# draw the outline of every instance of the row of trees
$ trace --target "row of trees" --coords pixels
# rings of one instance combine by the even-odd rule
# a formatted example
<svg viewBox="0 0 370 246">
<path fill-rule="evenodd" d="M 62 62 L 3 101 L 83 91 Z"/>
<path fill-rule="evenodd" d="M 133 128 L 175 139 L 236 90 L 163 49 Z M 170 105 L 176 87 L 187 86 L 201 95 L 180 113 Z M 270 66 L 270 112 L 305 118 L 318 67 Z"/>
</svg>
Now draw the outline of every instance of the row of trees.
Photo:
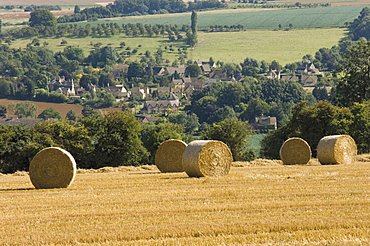
<svg viewBox="0 0 370 246">
<path fill-rule="evenodd" d="M 106 166 L 137 165 L 148 163 L 153 164 L 155 152 L 160 143 L 168 139 L 175 138 L 189 142 L 193 139 L 185 134 L 183 126 L 172 123 L 164 123 L 140 125 L 138 120 L 130 113 L 117 111 L 106 114 L 94 114 L 88 117 L 81 118 L 78 122 L 66 121 L 48 121 L 40 122 L 30 129 L 22 126 L 10 126 L 0 125 L 0 139 L 1 143 L 0 150 L 0 172 L 5 173 L 14 172 L 18 170 L 27 170 L 31 159 L 40 150 L 46 147 L 52 146 L 64 148 L 73 155 L 79 168 L 98 168 Z M 245 124 L 233 118 L 214 125 L 203 132 L 203 139 L 216 139 L 224 141 L 231 149 L 235 160 L 244 160 L 248 158 L 253 158 L 253 153 L 246 149 L 247 145 L 245 139 L 249 133 Z"/>
<path fill-rule="evenodd" d="M 112 3 L 107 5 L 106 7 L 102 7 L 86 8 L 80 11 L 76 11 L 73 15 L 66 16 L 62 16 L 58 18 L 58 22 L 61 23 L 83 21 L 88 20 L 92 20 L 100 18 L 107 18 L 119 16 L 125 16 L 129 15 L 133 16 L 137 15 L 158 14 L 174 13 L 178 13 L 196 10 L 223 8 L 227 5 L 216 0 L 211 0 L 191 2 L 187 4 L 181 0 L 140 0 L 136 1 L 128 0 L 117 0 Z"/>
</svg>

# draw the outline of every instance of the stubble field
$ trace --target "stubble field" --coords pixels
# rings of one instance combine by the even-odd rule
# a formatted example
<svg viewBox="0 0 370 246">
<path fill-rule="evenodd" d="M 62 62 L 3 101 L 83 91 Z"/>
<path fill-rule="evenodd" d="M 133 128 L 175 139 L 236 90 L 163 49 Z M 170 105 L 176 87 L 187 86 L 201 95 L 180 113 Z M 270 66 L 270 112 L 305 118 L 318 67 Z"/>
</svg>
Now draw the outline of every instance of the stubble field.
<svg viewBox="0 0 370 246">
<path fill-rule="evenodd" d="M 36 190 L 32 186 L 26 173 L 18 173 L 0 176 L 0 202 L 1 210 L 0 245 L 7 245 L 365 245 L 370 243 L 368 236 L 370 232 L 370 197 L 368 193 L 370 186 L 370 163 L 368 158 L 361 157 L 362 161 L 351 165 L 321 166 L 313 160 L 309 166 L 283 166 L 277 161 L 258 160 L 251 163 L 235 163 L 229 175 L 224 177 L 190 178 L 184 173 L 161 174 L 154 166 L 107 168 L 96 170 L 79 170 L 75 182 L 67 189 Z"/>
</svg>

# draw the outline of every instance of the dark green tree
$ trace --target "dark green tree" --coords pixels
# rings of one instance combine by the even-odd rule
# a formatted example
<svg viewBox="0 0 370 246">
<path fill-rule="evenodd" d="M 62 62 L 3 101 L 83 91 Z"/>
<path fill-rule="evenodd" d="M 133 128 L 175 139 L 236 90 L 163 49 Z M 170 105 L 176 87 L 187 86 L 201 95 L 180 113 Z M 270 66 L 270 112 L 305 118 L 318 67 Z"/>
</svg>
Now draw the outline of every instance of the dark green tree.
<svg viewBox="0 0 370 246">
<path fill-rule="evenodd" d="M 246 109 L 241 113 L 240 117 L 241 119 L 249 122 L 253 122 L 254 118 L 257 117 L 261 116 L 267 113 L 271 110 L 271 106 L 265 102 L 258 98 L 254 98 L 249 101 L 249 102 Z"/>
<path fill-rule="evenodd" d="M 62 118 L 59 112 L 52 108 L 48 108 L 44 110 L 37 116 L 37 118 L 41 118 L 45 120 L 52 118 L 60 119 Z"/>
<path fill-rule="evenodd" d="M 185 75 L 188 76 L 193 77 L 197 77 L 201 74 L 201 70 L 199 66 L 196 64 L 192 64 L 188 66 L 187 66 L 185 70 Z"/>
<path fill-rule="evenodd" d="M 8 105 L 8 109 L 10 112 L 11 113 L 17 115 L 17 117 L 22 118 L 33 118 L 35 115 L 36 110 L 37 112 L 37 106 L 27 101 L 25 102 L 11 103 Z"/>
<path fill-rule="evenodd" d="M 77 113 L 73 110 L 71 110 L 67 112 L 66 117 L 67 120 L 76 121 L 77 119 Z"/>
<path fill-rule="evenodd" d="M 236 118 L 236 116 L 237 116 L 235 112 L 232 107 L 227 106 L 223 106 L 225 107 L 221 107 L 214 112 L 209 118 L 208 116 L 207 123 L 210 124 L 220 122 L 226 119 L 231 118 Z"/>
<path fill-rule="evenodd" d="M 74 14 L 80 13 L 81 10 L 79 6 L 77 5 L 75 5 L 74 10 Z"/>
<path fill-rule="evenodd" d="M 7 126 L 0 124 L 0 158 L 1 162 L 0 167 L 0 173 L 12 173 L 18 171 L 27 171 L 30 163 L 32 159 L 36 154 L 39 151 L 44 147 L 35 141 L 35 132 L 28 128 L 24 126 Z"/>
<path fill-rule="evenodd" d="M 2 105 L 0 105 L 0 117 L 6 117 L 7 110 L 6 106 Z"/>
<path fill-rule="evenodd" d="M 197 14 L 193 9 L 191 16 L 191 30 L 194 35 L 198 34 L 197 33 Z"/>
<path fill-rule="evenodd" d="M 218 140 L 223 142 L 228 145 L 233 155 L 233 159 L 236 161 L 249 161 L 255 158 L 254 153 L 247 149 L 248 143 L 245 139 L 251 134 L 248 125 L 244 122 L 240 121 L 236 118 L 229 118 L 218 123 L 214 123 L 209 129 L 202 133 L 202 138 L 205 139 Z"/>
<path fill-rule="evenodd" d="M 370 39 L 370 8 L 368 7 L 364 7 L 366 8 L 363 8 L 359 16 L 353 22 L 352 21 L 348 27 L 349 32 L 347 34 L 349 39 L 355 41 L 360 40 L 358 39 L 363 38 Z"/>
<path fill-rule="evenodd" d="M 300 137 L 308 142 L 315 157 L 316 154 L 316 148 L 319 141 L 323 136 L 342 134 L 348 134 L 351 121 L 352 115 L 348 108 L 343 108 L 334 106 L 327 101 L 320 101 L 313 105 L 310 106 L 304 101 L 297 104 L 293 109 L 292 116 L 287 124 L 271 134 L 262 142 L 261 149 L 261 153 L 263 157 L 274 158 L 279 158 L 279 149 L 283 142 L 290 137 Z"/>
<path fill-rule="evenodd" d="M 370 100 L 370 41 L 364 40 L 360 40 L 357 44 L 348 48 L 348 52 L 344 56 L 342 64 L 339 68 L 337 72 L 339 75 L 338 83 L 335 89 L 335 95 L 334 100 L 338 105 L 345 106 L 349 106 L 356 102 L 360 103 L 365 101 Z"/>
<path fill-rule="evenodd" d="M 149 156 L 149 163 L 154 164 L 155 153 L 161 143 L 169 139 L 176 139 L 183 140 L 183 135 L 184 129 L 182 125 L 171 123 L 161 123 L 157 125 L 151 124 L 144 124 L 142 134 L 142 139 L 144 146 L 148 151 L 150 155 Z"/>
<path fill-rule="evenodd" d="M 55 27 L 57 23 L 55 16 L 48 10 L 46 9 L 36 9 L 30 13 L 29 24 L 29 26 L 34 27 L 48 26 Z"/>
<path fill-rule="evenodd" d="M 181 125 L 184 127 L 186 133 L 193 134 L 195 130 L 199 127 L 199 119 L 196 114 L 192 113 L 188 114 L 184 112 L 176 114 L 170 114 L 168 117 L 169 122 Z"/>
<path fill-rule="evenodd" d="M 77 164 L 79 168 L 93 168 L 90 158 L 94 149 L 93 142 L 89 135 L 88 131 L 84 125 L 75 125 L 74 123 L 63 121 L 46 121 L 37 123 L 32 130 L 37 133 L 35 140 L 37 142 L 43 146 L 47 147 L 54 146 L 63 148 L 70 152 L 75 159 Z"/>
<path fill-rule="evenodd" d="M 370 153 L 370 145 L 369 141 L 370 137 L 370 102 L 366 100 L 366 102 L 359 104 L 361 103 L 354 103 L 354 105 L 350 107 L 350 110 L 353 115 L 353 119 L 350 125 L 350 129 L 349 133 L 354 139 L 357 145 L 357 146 L 359 153 Z"/>
<path fill-rule="evenodd" d="M 142 129 L 138 120 L 131 113 L 119 111 L 111 112 L 106 115 L 93 115 L 89 117 L 81 118 L 80 121 L 88 130 L 90 135 L 94 142 L 94 151 L 91 156 L 90 161 L 95 169 L 105 166 L 118 166 L 122 165 L 127 166 L 134 166 L 141 165 L 147 156 L 146 150 L 143 146 L 140 137 L 140 133 Z"/>
<path fill-rule="evenodd" d="M 93 110 L 93 108 L 91 106 L 87 105 L 85 105 L 82 111 L 82 115 L 85 117 L 87 117 L 94 114 L 97 114 L 97 112 Z"/>
<path fill-rule="evenodd" d="M 140 63 L 136 62 L 132 62 L 132 64 L 131 62 L 128 68 L 127 74 L 127 78 L 130 80 L 132 80 L 133 78 L 140 77 L 144 76 L 145 72 L 145 71 L 143 67 Z"/>
</svg>

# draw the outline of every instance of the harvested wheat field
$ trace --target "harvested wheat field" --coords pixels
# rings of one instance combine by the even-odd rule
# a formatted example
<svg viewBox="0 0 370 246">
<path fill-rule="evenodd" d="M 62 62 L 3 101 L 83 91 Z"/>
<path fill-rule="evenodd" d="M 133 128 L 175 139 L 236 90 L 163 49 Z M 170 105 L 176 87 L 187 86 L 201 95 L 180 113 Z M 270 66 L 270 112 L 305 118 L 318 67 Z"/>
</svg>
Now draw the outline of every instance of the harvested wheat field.
<svg viewBox="0 0 370 246">
<path fill-rule="evenodd" d="M 282 165 L 281 161 L 256 160 L 250 163 L 234 162 L 229 175 L 221 177 L 189 178 L 185 173 L 162 173 L 154 166 L 107 168 L 96 170 L 78 170 L 74 183 L 68 189 L 34 189 L 27 174 L 23 172 L 0 176 L 0 204 L 1 210 L 0 245 L 249 245 L 370 245 L 370 164 L 368 156 L 360 156 L 353 165 L 319 165 L 317 160 L 310 161 L 309 165 Z"/>
</svg>

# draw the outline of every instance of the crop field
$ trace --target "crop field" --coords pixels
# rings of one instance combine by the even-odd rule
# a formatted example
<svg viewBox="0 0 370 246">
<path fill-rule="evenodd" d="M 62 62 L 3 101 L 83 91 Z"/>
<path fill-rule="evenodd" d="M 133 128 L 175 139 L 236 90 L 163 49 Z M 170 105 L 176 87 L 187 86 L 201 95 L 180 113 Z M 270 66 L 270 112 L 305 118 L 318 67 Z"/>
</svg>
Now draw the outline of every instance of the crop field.
<svg viewBox="0 0 370 246">
<path fill-rule="evenodd" d="M 241 24 L 246 29 L 276 29 L 280 23 L 283 28 L 287 28 L 291 23 L 294 28 L 311 28 L 334 27 L 344 26 L 345 22 L 349 22 L 357 18 L 362 9 L 366 6 L 370 7 L 370 2 L 369 5 L 364 5 L 335 7 L 315 8 L 289 9 L 283 9 L 267 11 L 252 11 L 244 12 L 240 11 L 232 13 L 228 12 L 223 13 L 222 11 L 218 12 L 208 13 L 207 12 L 199 13 L 198 18 L 197 25 L 199 29 L 209 28 L 210 26 L 221 25 L 228 25 L 228 26 Z M 160 24 L 167 25 L 176 25 L 180 26 L 184 24 L 190 25 L 190 17 L 191 13 L 187 13 L 187 15 L 183 14 L 179 15 L 165 16 L 148 16 L 131 18 L 116 18 L 113 22 L 124 23 Z M 93 26 L 94 22 L 90 22 Z"/>
<path fill-rule="evenodd" d="M 172 173 L 162 174 L 153 166 L 108 168 L 96 170 L 79 170 L 75 182 L 68 189 L 57 189 L 37 190 L 33 188 L 27 173 L 23 172 L 0 176 L 0 204 L 1 210 L 0 245 L 161 245 L 368 245 L 370 229 L 370 165 L 368 158 L 361 157 L 362 161 L 349 165 L 336 165 L 322 166 L 313 160 L 309 166 L 282 166 L 279 161 L 257 160 L 250 163 L 235 163 L 228 176 L 220 177 L 190 178 L 184 173 Z"/>
<path fill-rule="evenodd" d="M 67 112 L 71 110 L 75 111 L 78 117 L 82 117 L 82 111 L 83 107 L 80 105 L 68 104 L 52 103 L 29 101 L 31 103 L 36 105 L 37 109 L 36 113 L 35 111 L 36 116 L 40 114 L 44 110 L 48 108 L 52 108 L 57 111 L 59 112 L 63 119 L 66 117 Z M 24 102 L 26 101 L 20 100 L 19 100 L 0 99 L 0 105 L 6 106 L 6 107 L 11 103 L 15 103 Z M 8 117 L 11 117 L 13 115 L 8 114 Z"/>
<path fill-rule="evenodd" d="M 359 5 L 365 5 L 369 4 L 369 0 L 349 0 L 351 1 L 345 0 L 324 0 L 326 1 L 318 0 L 302 0 L 298 1 L 284 0 L 280 0 L 275 2 L 290 3 L 292 3 L 299 2 L 303 4 L 314 3 L 323 3 L 323 2 L 332 4 L 330 5 L 333 6 L 342 6 Z"/>
</svg>

